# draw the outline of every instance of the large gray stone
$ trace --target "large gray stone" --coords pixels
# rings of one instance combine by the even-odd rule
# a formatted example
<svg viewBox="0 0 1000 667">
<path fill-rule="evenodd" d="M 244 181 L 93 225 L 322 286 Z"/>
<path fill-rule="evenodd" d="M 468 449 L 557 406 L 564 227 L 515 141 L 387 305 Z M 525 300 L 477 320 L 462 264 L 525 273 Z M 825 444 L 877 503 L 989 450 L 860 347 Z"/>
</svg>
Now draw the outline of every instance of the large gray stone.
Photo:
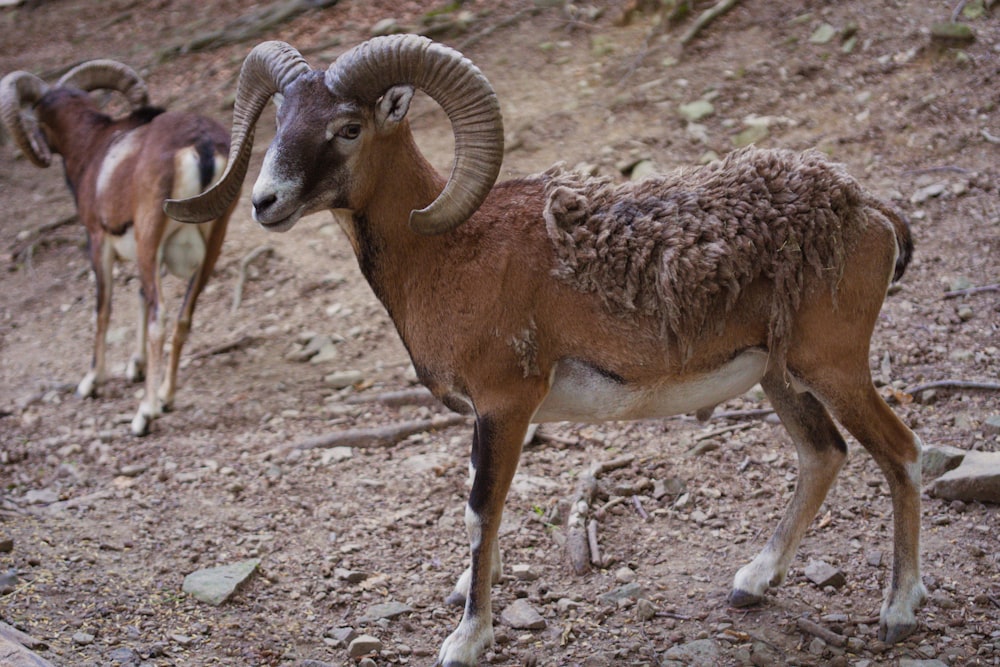
<svg viewBox="0 0 1000 667">
<path fill-rule="evenodd" d="M 922 456 L 921 463 L 923 480 L 930 481 L 949 471 L 958 467 L 967 455 L 968 451 L 945 445 L 925 445 L 922 450 Z"/>
<path fill-rule="evenodd" d="M 209 604 L 219 605 L 226 601 L 237 589 L 241 584 L 249 578 L 259 565 L 261 559 L 251 559 L 232 564 L 204 569 L 192 573 L 186 576 L 182 588 L 183 592 Z"/>
<path fill-rule="evenodd" d="M 383 619 L 391 619 L 413 611 L 412 607 L 403 603 L 395 601 L 390 602 L 375 604 L 368 607 L 363 617 L 358 619 L 359 624 L 369 623 L 376 620 Z"/>
<path fill-rule="evenodd" d="M 970 451 L 966 455 L 961 464 L 954 469 L 945 473 L 934 482 L 930 490 L 932 495 L 941 498 L 955 500 L 1000 503 L 1000 452 L 978 452 Z"/>
</svg>

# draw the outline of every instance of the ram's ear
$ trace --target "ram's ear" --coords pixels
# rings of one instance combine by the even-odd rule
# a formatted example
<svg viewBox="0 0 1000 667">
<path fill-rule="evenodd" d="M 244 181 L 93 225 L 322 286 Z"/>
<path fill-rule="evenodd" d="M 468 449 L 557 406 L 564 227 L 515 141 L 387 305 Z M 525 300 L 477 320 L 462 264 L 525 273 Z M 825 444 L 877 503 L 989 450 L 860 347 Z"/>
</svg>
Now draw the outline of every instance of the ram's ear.
<svg viewBox="0 0 1000 667">
<path fill-rule="evenodd" d="M 398 124 L 405 118 L 414 94 L 414 87 L 407 85 L 398 85 L 392 87 L 385 92 L 379 101 L 376 112 L 376 124 L 379 129 L 390 129 Z"/>
</svg>

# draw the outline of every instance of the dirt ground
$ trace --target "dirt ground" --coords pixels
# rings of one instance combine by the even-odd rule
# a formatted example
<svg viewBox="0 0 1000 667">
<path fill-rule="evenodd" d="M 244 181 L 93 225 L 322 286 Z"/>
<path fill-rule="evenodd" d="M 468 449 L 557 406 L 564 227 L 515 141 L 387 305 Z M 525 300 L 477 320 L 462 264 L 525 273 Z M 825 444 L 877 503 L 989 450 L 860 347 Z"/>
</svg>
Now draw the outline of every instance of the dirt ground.
<svg viewBox="0 0 1000 667">
<path fill-rule="evenodd" d="M 6 142 L 0 149 L 0 537 L 13 539 L 12 551 L 0 554 L 0 618 L 47 644 L 38 653 L 57 665 L 355 665 L 334 629 L 346 626 L 376 636 L 384 645 L 375 663 L 428 665 L 462 613 L 443 601 L 466 564 L 468 548 L 463 521 L 471 424 L 417 434 L 391 448 L 354 447 L 349 459 L 293 444 L 340 430 L 400 423 L 448 412 L 437 405 L 395 406 L 351 399 L 414 386 L 414 372 L 386 314 L 362 278 L 348 244 L 327 214 L 311 216 L 286 235 L 268 235 L 251 222 L 246 186 L 213 281 L 200 303 L 181 373 L 176 409 L 157 421 L 145 439 L 127 435 L 140 389 L 122 376 L 132 345 L 137 284 L 132 267 L 119 269 L 110 342 L 110 379 L 94 401 L 72 395 L 91 354 L 94 292 L 79 224 L 35 231 L 74 212 L 59 166 L 36 170 Z M 676 40 L 692 23 L 656 27 L 654 12 L 625 14 L 626 4 L 475 0 L 460 6 L 465 27 L 435 34 L 477 62 L 499 92 L 509 142 L 502 177 L 533 173 L 561 160 L 620 177 L 641 159 L 665 170 L 728 152 L 752 125 L 762 146 L 819 148 L 845 163 L 871 190 L 893 201 L 911 219 L 917 252 L 903 280 L 888 298 L 870 350 L 873 372 L 898 413 L 928 443 L 997 452 L 1000 438 L 985 422 L 1000 411 L 997 393 L 958 389 L 906 403 L 905 389 L 936 380 L 995 381 L 1000 375 L 1000 298 L 995 290 L 947 299 L 944 292 L 1000 280 L 1000 31 L 995 10 L 965 19 L 977 36 L 969 43 L 936 43 L 929 29 L 952 15 L 954 0 L 745 1 L 706 28 L 682 51 Z M 725 604 L 733 574 L 762 548 L 794 488 L 797 458 L 784 429 L 764 418 L 698 421 L 689 416 L 660 422 L 543 425 L 525 452 L 506 510 L 501 543 L 508 572 L 493 595 L 497 644 L 483 659 L 497 665 L 661 665 L 669 648 L 707 639 L 719 652 L 714 664 L 879 665 L 934 658 L 948 665 L 1000 665 L 1000 546 L 996 506 L 923 498 L 923 569 L 930 596 L 913 637 L 889 648 L 876 640 L 878 610 L 891 567 L 891 512 L 886 483 L 871 459 L 853 440 L 849 462 L 806 537 L 788 579 L 760 608 L 736 610 Z M 347 2 L 312 11 L 248 41 L 162 59 L 157 54 L 261 6 L 242 2 L 53 0 L 0 10 L 0 74 L 23 68 L 53 80 L 68 64 L 104 56 L 132 64 L 146 77 L 155 103 L 209 114 L 228 126 L 235 78 L 245 53 L 263 38 L 287 40 L 319 68 L 364 38 L 385 17 L 412 28 L 440 4 L 423 0 Z M 568 565 L 560 519 L 588 467 L 629 454 L 631 464 L 601 476 L 599 538 L 605 565 L 577 576 Z M 260 570 L 229 602 L 214 608 L 181 593 L 183 577 L 198 568 L 260 557 Z M 450 166 L 451 134 L 440 113 L 425 101 L 411 114 L 422 146 L 440 170 Z M 499 619 L 516 598 L 525 598 L 547 621 L 544 630 L 514 630 Z M 336 355 L 320 365 L 288 356 L 316 333 L 331 336 Z M 819 589 L 802 574 L 811 559 L 829 562 L 847 578 L 842 586 Z M 360 622 L 371 604 L 405 602 L 413 611 L 391 620 Z M 690 127 L 677 109 L 700 98 L 710 100 L 715 112 Z M 651 605 L 598 598 L 633 580 Z M 799 628 L 801 616 L 851 641 L 839 647 Z M 274 125 L 270 110 L 260 122 L 251 183 Z M 768 407 L 758 393 L 719 406 L 722 412 Z M 269 247 L 247 265 L 240 308 L 231 309 L 244 257 Z M 356 370 L 355 385 L 337 390 L 324 377 Z M 518 565 L 529 566 L 524 580 L 508 574 Z"/>
</svg>

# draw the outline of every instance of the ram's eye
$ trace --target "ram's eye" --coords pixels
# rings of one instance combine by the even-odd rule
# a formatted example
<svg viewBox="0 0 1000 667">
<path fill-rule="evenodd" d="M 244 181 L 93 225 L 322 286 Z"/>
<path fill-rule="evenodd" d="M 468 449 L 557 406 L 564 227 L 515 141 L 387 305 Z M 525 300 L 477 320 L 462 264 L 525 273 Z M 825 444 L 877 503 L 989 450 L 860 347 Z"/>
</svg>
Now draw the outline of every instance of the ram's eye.
<svg viewBox="0 0 1000 667">
<path fill-rule="evenodd" d="M 336 136 L 350 140 L 357 139 L 361 132 L 361 128 L 360 124 L 353 123 L 343 126 L 336 134 Z"/>
</svg>

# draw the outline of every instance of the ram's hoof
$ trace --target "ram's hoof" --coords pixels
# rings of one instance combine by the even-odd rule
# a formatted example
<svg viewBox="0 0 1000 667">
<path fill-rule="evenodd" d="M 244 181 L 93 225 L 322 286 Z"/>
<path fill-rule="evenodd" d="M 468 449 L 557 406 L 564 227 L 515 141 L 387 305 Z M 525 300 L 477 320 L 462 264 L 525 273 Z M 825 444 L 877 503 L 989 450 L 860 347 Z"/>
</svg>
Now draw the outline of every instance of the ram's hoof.
<svg viewBox="0 0 1000 667">
<path fill-rule="evenodd" d="M 132 434 L 137 437 L 142 437 L 148 435 L 150 431 L 151 418 L 139 411 L 132 420 L 130 429 Z"/>
<path fill-rule="evenodd" d="M 880 623 L 878 635 L 879 640 L 889 644 L 894 644 L 904 639 L 913 633 L 918 625 L 914 622 L 889 626 L 883 623 Z"/>
<path fill-rule="evenodd" d="M 760 595 L 756 595 L 741 589 L 733 589 L 728 596 L 728 602 L 730 606 L 740 608 L 758 605 L 764 600 L 764 596 Z"/>
</svg>

